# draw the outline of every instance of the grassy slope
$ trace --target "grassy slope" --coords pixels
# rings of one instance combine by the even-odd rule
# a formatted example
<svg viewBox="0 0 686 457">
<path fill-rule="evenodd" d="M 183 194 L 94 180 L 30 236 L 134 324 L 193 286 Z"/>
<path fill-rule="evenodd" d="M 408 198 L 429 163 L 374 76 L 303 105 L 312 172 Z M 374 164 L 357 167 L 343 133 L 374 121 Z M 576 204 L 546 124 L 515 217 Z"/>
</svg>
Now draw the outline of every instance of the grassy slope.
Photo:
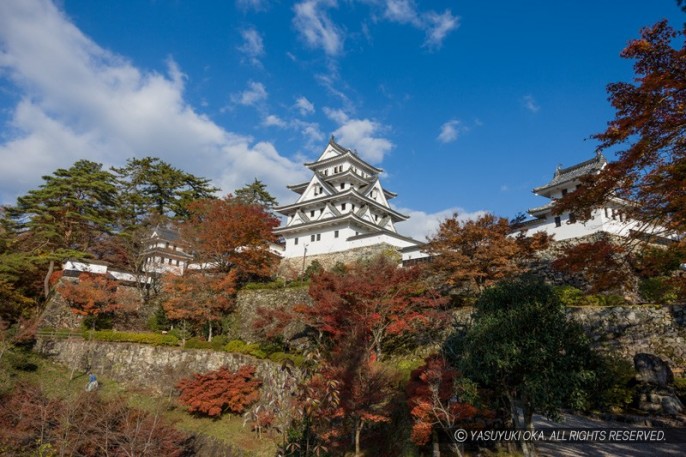
<svg viewBox="0 0 686 457">
<path fill-rule="evenodd" d="M 260 439 L 250 431 L 249 425 L 243 426 L 243 419 L 237 416 L 227 415 L 217 420 L 191 416 L 175 404 L 174 400 L 170 401 L 166 398 L 154 397 L 147 392 L 128 389 L 110 379 L 98 376 L 100 395 L 108 399 L 120 397 L 126 398 L 130 406 L 153 412 L 161 411 L 163 416 L 181 430 L 192 433 L 206 435 L 226 444 L 248 455 L 260 457 L 273 457 L 276 453 L 276 443 L 279 437 L 264 436 Z M 70 380 L 71 370 L 65 368 L 35 354 L 27 354 L 14 352 L 5 354 L 0 362 L 0 371 L 10 374 L 9 379 L 3 377 L 2 381 L 11 383 L 24 380 L 41 387 L 46 394 L 52 398 L 66 399 L 73 398 L 85 389 L 88 377 L 86 373 L 74 372 L 74 379 Z M 23 358 L 37 367 L 35 371 L 27 371 L 15 369 L 12 362 Z"/>
</svg>

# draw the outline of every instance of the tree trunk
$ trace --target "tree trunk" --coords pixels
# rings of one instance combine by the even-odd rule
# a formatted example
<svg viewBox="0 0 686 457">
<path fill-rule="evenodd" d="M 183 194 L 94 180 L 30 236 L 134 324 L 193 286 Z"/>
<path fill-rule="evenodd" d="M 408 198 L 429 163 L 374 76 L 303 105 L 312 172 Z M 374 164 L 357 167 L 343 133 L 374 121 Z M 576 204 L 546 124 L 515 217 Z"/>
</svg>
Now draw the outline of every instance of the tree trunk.
<svg viewBox="0 0 686 457">
<path fill-rule="evenodd" d="M 212 332 L 213 328 L 212 327 L 212 323 L 213 322 L 209 321 L 209 327 L 208 338 L 208 342 L 211 342 L 212 340 L 212 336 L 213 336 Z"/>
<path fill-rule="evenodd" d="M 508 396 L 510 403 L 512 421 L 516 430 L 532 430 L 532 410 L 525 400 L 515 399 Z M 535 448 L 535 443 L 531 442 L 521 441 L 520 444 L 525 457 L 534 457 L 538 455 Z"/>
<path fill-rule="evenodd" d="M 49 265 L 48 271 L 45 277 L 44 278 L 43 287 L 44 285 L 44 298 L 47 299 L 49 295 L 50 289 L 50 277 L 51 277 L 54 270 L 54 260 L 50 260 Z"/>
<path fill-rule="evenodd" d="M 362 429 L 363 424 L 359 418 L 358 418 L 356 419 L 355 420 L 355 455 L 356 457 L 360 457 L 361 456 L 360 451 L 360 437 Z"/>
<path fill-rule="evenodd" d="M 440 457 L 440 443 L 438 439 L 438 435 L 436 430 L 434 429 L 432 432 L 432 457 Z"/>
</svg>

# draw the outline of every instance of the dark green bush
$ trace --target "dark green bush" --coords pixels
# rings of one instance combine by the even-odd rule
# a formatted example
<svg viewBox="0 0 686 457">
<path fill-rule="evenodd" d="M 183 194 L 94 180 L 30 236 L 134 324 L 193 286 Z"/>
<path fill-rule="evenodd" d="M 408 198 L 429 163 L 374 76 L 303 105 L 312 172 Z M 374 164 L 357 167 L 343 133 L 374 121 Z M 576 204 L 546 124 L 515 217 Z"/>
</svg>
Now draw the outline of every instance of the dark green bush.
<svg viewBox="0 0 686 457">
<path fill-rule="evenodd" d="M 641 281 L 639 285 L 639 293 L 643 301 L 648 303 L 667 304 L 673 303 L 678 297 L 677 291 L 673 285 L 669 283 L 669 277 L 658 276 L 658 277 L 647 278 Z"/>
<path fill-rule="evenodd" d="M 635 394 L 635 390 L 632 384 L 635 375 L 635 371 L 632 363 L 618 358 L 598 356 L 596 371 L 596 387 L 591 398 L 592 407 L 605 411 L 612 411 L 617 412 L 624 411 L 633 401 Z"/>
</svg>

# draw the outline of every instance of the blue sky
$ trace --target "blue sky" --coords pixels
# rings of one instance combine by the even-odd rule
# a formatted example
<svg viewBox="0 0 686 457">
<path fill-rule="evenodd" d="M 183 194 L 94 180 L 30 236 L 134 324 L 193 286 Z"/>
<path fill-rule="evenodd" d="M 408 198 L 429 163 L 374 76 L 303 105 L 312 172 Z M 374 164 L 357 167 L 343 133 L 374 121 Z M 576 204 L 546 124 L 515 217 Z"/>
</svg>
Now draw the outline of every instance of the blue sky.
<svg viewBox="0 0 686 457">
<path fill-rule="evenodd" d="M 310 178 L 302 164 L 319 156 L 332 133 L 343 146 L 356 149 L 363 158 L 385 169 L 384 186 L 400 195 L 391 203 L 412 217 L 397 229 L 419 238 L 435 229 L 437 221 L 455 211 L 469 217 L 486 210 L 508 217 L 544 202 L 531 194 L 531 188 L 549 180 L 557 164 L 569 165 L 590 158 L 596 145 L 588 136 L 602 130 L 613 114 L 604 89 L 609 82 L 632 79 L 631 62 L 619 58 L 619 51 L 646 26 L 665 18 L 679 28 L 686 18 L 673 0 L 638 1 L 624 0 L 528 1 L 286 0 L 125 0 L 114 2 L 75 0 L 2 0 L 0 6 L 0 203 L 8 203 L 40 183 L 40 176 L 83 158 L 118 166 L 131 156 L 158 156 L 180 168 L 211 179 L 227 193 L 258 177 L 284 205 L 295 200 L 285 186 Z"/>
</svg>

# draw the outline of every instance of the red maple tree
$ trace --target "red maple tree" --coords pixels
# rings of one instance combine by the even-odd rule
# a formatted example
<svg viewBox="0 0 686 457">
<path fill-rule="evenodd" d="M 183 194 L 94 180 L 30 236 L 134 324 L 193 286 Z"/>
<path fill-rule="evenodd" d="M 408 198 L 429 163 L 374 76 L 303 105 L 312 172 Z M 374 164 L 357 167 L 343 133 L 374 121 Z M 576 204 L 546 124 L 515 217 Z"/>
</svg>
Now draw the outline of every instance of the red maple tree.
<svg viewBox="0 0 686 457">
<path fill-rule="evenodd" d="M 370 261 L 354 265 L 344 275 L 325 271 L 313 277 L 309 291 L 314 302 L 312 306 L 302 305 L 295 308 L 296 313 L 323 336 L 332 340 L 336 343 L 347 337 L 353 332 L 360 332 L 360 350 L 369 353 L 374 352 L 377 358 L 381 358 L 384 345 L 389 337 L 402 334 L 410 334 L 442 325 L 446 317 L 443 307 L 447 300 L 425 282 L 419 268 L 398 268 L 397 264 L 382 255 Z"/>
<path fill-rule="evenodd" d="M 181 234 L 191 245 L 196 258 L 196 262 L 209 268 L 223 272 L 238 271 L 238 279 L 244 279 L 250 276 L 269 276 L 278 262 L 278 257 L 270 251 L 270 244 L 277 240 L 272 230 L 279 225 L 279 221 L 262 206 L 257 204 L 249 204 L 228 195 L 222 199 L 205 199 L 192 202 L 188 208 L 190 215 L 188 221 L 181 225 Z"/>
<path fill-rule="evenodd" d="M 105 276 L 86 273 L 81 273 L 77 281 L 63 281 L 57 287 L 58 292 L 69 304 L 72 312 L 79 315 L 96 317 L 102 314 L 109 314 L 118 311 L 129 312 L 135 310 L 139 304 L 137 296 L 124 288 L 119 287 L 119 282 Z M 95 319 L 92 324 L 95 325 Z"/>
<path fill-rule="evenodd" d="M 581 243 L 565 248 L 557 259 L 551 264 L 554 269 L 567 273 L 580 274 L 588 284 L 590 293 L 598 293 L 616 289 L 628 285 L 631 276 L 625 261 L 626 252 L 623 247 L 604 239 L 598 241 Z"/>
<path fill-rule="evenodd" d="M 181 380 L 177 386 L 181 391 L 179 401 L 188 407 L 189 412 L 215 417 L 227 412 L 238 414 L 242 413 L 260 398 L 260 388 L 263 382 L 255 376 L 255 367 L 251 365 L 244 365 L 234 372 L 225 367 L 202 374 L 196 374 L 191 378 Z"/>
<path fill-rule="evenodd" d="M 427 357 L 424 365 L 413 371 L 406 388 L 407 400 L 411 415 L 414 420 L 411 437 L 414 443 L 420 446 L 426 445 L 432 440 L 435 449 L 439 449 L 438 431 L 441 430 L 452 439 L 452 434 L 457 427 L 468 424 L 472 427 L 477 426 L 480 418 L 488 418 L 492 416 L 491 412 L 481 410 L 470 403 L 476 395 L 476 391 L 467 383 L 460 383 L 461 375 L 456 369 L 448 365 L 445 359 L 438 355 Z M 451 447 L 455 448 L 457 443 L 453 441 Z"/>
<path fill-rule="evenodd" d="M 546 248 L 551 238 L 540 231 L 530 237 L 520 236 L 510 236 L 512 229 L 508 220 L 489 214 L 483 215 L 474 220 L 462 220 L 455 214 L 441 223 L 437 233 L 429 239 L 427 250 L 433 257 L 429 267 L 441 276 L 449 286 L 464 286 L 472 297 L 479 294 L 486 288 L 503 278 L 512 277 L 522 273 L 526 270 L 525 260 L 530 259 L 534 252 Z"/>
<path fill-rule="evenodd" d="M 236 272 L 223 273 L 204 270 L 187 270 L 183 276 L 169 275 L 165 276 L 163 283 L 163 288 L 165 299 L 162 305 L 168 318 L 174 320 L 191 321 L 200 325 L 208 323 L 208 340 L 212 341 L 213 331 L 213 323 L 232 308 L 236 291 Z"/>
<path fill-rule="evenodd" d="M 557 202 L 556 212 L 571 211 L 586 219 L 590 218 L 592 209 L 600 207 L 611 198 L 620 197 L 633 203 L 623 208 L 633 220 L 641 221 L 649 233 L 656 224 L 678 233 L 686 233 L 686 111 L 686 28 L 680 31 L 674 29 L 664 20 L 641 31 L 641 37 L 630 42 L 621 53 L 622 58 L 634 60 L 634 81 L 608 84 L 609 100 L 616 111 L 615 118 L 608 122 L 607 130 L 592 137 L 600 142 L 599 150 L 617 150 L 617 160 L 610 163 L 597 175 L 586 178 L 582 186 Z"/>
</svg>

